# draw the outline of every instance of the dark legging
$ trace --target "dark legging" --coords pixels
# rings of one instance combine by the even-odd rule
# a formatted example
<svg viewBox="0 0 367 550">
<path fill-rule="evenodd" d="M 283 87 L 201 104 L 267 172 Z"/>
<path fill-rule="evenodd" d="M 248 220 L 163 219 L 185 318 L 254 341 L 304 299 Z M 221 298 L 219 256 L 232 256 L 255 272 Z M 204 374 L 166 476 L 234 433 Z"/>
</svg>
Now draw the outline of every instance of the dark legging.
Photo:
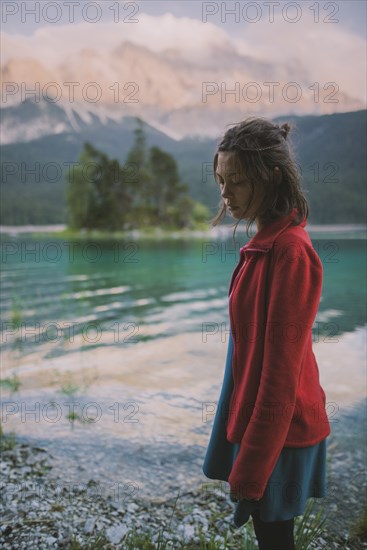
<svg viewBox="0 0 367 550">
<path fill-rule="evenodd" d="M 255 510 L 252 514 L 254 528 L 259 547 L 259 550 L 295 550 L 294 536 L 293 532 L 294 526 L 294 518 L 285 521 L 265 522 L 260 519 L 259 514 L 259 510 Z"/>
</svg>

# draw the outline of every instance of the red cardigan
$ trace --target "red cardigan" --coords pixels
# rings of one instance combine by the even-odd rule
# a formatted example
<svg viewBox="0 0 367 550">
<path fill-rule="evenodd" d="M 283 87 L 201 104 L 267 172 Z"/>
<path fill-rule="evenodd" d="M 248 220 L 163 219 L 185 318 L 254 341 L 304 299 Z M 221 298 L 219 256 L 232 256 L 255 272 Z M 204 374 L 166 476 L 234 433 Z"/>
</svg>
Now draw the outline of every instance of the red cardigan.
<svg viewBox="0 0 367 550">
<path fill-rule="evenodd" d="M 330 434 L 330 426 L 325 408 L 325 394 L 320 384 L 318 367 L 312 348 L 312 329 L 321 296 L 323 269 L 321 261 L 313 247 L 309 235 L 305 230 L 306 218 L 298 225 L 292 225 L 292 218 L 298 214 L 295 207 L 290 214 L 266 225 L 240 250 L 240 260 L 233 273 L 229 288 L 229 311 L 233 341 L 233 353 L 232 368 L 234 386 L 230 401 L 227 425 L 227 441 L 241 444 L 228 480 L 231 492 L 239 498 L 260 499 L 264 494 L 268 480 L 284 447 L 306 447 L 318 443 Z"/>
</svg>

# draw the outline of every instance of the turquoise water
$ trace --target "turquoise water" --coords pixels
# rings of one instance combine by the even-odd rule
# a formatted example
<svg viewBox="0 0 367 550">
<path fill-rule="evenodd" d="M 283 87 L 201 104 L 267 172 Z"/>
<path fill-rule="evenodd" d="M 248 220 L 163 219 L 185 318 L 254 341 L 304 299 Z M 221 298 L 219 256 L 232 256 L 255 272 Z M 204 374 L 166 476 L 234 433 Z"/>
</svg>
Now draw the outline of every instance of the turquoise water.
<svg viewBox="0 0 367 550">
<path fill-rule="evenodd" d="M 89 346 L 95 337 L 95 346 L 106 344 L 102 338 L 98 338 L 98 330 L 103 334 L 117 334 L 115 345 L 133 344 L 142 340 L 161 338 L 183 332 L 199 331 L 203 322 L 227 322 L 227 290 L 231 274 L 238 260 L 239 243 L 236 248 L 230 239 L 222 241 L 188 240 L 109 242 L 87 241 L 81 244 L 54 240 L 2 240 L 1 302 L 3 325 L 2 344 L 6 347 L 14 344 L 13 334 L 25 351 L 38 343 L 30 330 L 36 328 L 42 339 L 54 341 L 54 353 L 62 353 L 62 340 L 83 331 L 89 334 Z M 312 240 L 323 264 L 324 274 L 322 297 L 314 327 L 314 337 L 340 334 L 366 324 L 365 309 L 366 248 L 364 239 Z M 11 323 L 4 334 L 4 322 Z"/>
<path fill-rule="evenodd" d="M 2 399 L 11 403 L 4 428 L 16 432 L 28 441 L 48 448 L 53 454 L 55 471 L 70 481 L 87 481 L 92 476 L 112 492 L 117 482 L 124 486 L 131 479 L 141 496 L 170 495 L 179 487 L 190 487 L 204 481 L 201 468 L 211 429 L 212 415 L 203 420 L 203 404 L 212 403 L 219 397 L 227 343 L 217 337 L 204 341 L 201 334 L 203 322 L 228 327 L 228 284 L 246 238 L 234 247 L 230 237 L 223 240 L 190 239 L 122 241 L 72 243 L 54 239 L 6 238 L 2 239 L 1 303 L 2 311 L 2 377 L 15 372 L 21 379 L 20 389 L 14 394 L 4 389 Z M 322 238 L 318 235 L 312 242 L 323 263 L 324 276 L 322 297 L 314 327 L 314 342 L 335 342 L 339 335 L 365 326 L 366 300 L 365 292 L 366 258 L 365 240 L 341 236 Z M 344 396 L 352 403 L 359 397 L 349 366 L 354 368 L 353 373 L 365 372 L 360 350 L 350 366 L 350 352 L 361 349 L 362 335 L 360 331 L 345 342 L 318 350 L 323 374 L 329 385 L 328 402 L 337 400 L 328 413 L 338 418 L 345 411 Z M 75 401 L 78 415 L 86 404 L 97 404 L 103 414 L 98 422 L 70 424 L 66 402 Z M 62 394 L 61 387 L 68 379 L 68 369 L 76 376 L 75 383 L 81 387 L 75 397 Z M 33 411 L 39 406 L 49 413 L 36 420 L 31 412 L 24 422 L 21 402 L 26 410 Z M 52 409 L 46 408 L 54 401 L 63 413 L 57 422 L 50 420 Z M 137 423 L 127 421 L 131 402 L 135 406 Z M 74 325 L 74 345 L 65 345 L 65 338 L 70 338 L 70 325 Z M 357 387 L 362 387 L 363 374 L 358 375 Z M 116 422 L 116 404 L 121 414 Z M 97 334 L 96 326 L 103 336 L 93 339 Z M 116 323 L 120 330 L 116 339 Z"/>
<path fill-rule="evenodd" d="M 62 340 L 83 331 L 89 334 L 88 344 L 105 345 L 104 338 L 98 338 L 98 330 L 103 334 L 117 334 L 115 345 L 133 344 L 143 340 L 161 338 L 183 332 L 197 332 L 204 322 L 227 322 L 227 290 L 231 274 L 238 260 L 239 242 L 235 248 L 230 238 L 224 241 L 204 240 L 185 240 L 110 242 L 89 241 L 78 243 L 54 240 L 17 239 L 2 240 L 1 302 L 3 326 L 2 344 L 6 347 L 14 345 L 14 336 L 18 336 L 18 344 L 25 351 L 39 344 L 30 331 L 35 328 L 43 340 L 54 341 L 54 354 L 63 353 Z M 365 308 L 366 248 L 364 239 L 339 239 L 313 239 L 313 244 L 322 261 L 324 269 L 323 291 L 318 315 L 314 325 L 314 337 L 340 334 L 365 325 Z M 3 325 L 9 323 L 6 335 Z"/>
</svg>

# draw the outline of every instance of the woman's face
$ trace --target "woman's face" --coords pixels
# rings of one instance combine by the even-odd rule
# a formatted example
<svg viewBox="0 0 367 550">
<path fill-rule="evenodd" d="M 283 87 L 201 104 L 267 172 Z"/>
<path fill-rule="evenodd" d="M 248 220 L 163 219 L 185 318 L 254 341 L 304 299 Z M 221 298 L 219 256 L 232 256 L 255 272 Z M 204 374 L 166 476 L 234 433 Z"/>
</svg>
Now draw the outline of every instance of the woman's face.
<svg viewBox="0 0 367 550">
<path fill-rule="evenodd" d="M 221 194 L 228 209 L 233 218 L 240 219 L 249 216 L 250 212 L 254 209 L 255 203 L 253 203 L 247 212 L 252 192 L 250 183 L 236 154 L 232 152 L 219 152 L 216 172 L 217 180 L 219 183 Z"/>
</svg>

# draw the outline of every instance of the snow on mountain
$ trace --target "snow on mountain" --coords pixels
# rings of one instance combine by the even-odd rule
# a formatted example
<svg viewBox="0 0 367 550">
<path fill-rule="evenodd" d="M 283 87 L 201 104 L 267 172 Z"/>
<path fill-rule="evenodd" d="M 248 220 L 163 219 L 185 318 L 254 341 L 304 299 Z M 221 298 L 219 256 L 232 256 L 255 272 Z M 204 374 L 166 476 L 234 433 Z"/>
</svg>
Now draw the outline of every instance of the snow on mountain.
<svg viewBox="0 0 367 550">
<path fill-rule="evenodd" d="M 32 57 L 6 56 L 7 60 L 1 69 L 2 91 L 1 102 L 3 122 L 1 132 L 2 144 L 29 141 L 41 136 L 69 131 L 78 132 L 81 123 L 90 124 L 97 117 L 102 123 L 111 119 L 118 122 L 126 116 L 138 116 L 175 139 L 187 136 L 218 136 L 228 123 L 235 122 L 251 114 L 273 117 L 282 115 L 325 114 L 358 110 L 366 107 L 362 101 L 346 92 L 336 84 L 315 83 L 307 66 L 293 58 L 284 63 L 276 63 L 259 59 L 222 38 L 209 41 L 197 59 L 193 58 L 192 49 L 184 56 L 182 47 L 174 47 L 168 42 L 162 50 L 128 40 L 121 41 L 109 50 L 90 45 L 83 47 L 66 57 L 59 54 L 58 61 L 52 65 Z M 45 96 L 50 101 L 42 101 Z"/>
</svg>

